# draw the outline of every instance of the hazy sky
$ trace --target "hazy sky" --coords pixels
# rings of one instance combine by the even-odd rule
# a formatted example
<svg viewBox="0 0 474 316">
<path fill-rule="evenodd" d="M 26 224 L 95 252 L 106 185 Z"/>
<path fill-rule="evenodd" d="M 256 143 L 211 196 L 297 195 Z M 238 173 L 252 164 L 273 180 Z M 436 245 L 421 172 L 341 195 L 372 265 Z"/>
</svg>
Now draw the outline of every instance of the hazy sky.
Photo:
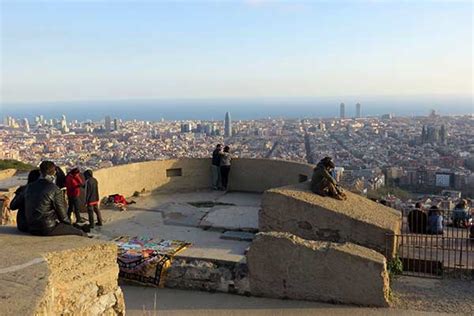
<svg viewBox="0 0 474 316">
<path fill-rule="evenodd" d="M 308 1 L 304 2 L 240 1 L 180 1 L 176 3 L 165 1 L 7 1 L 1 0 L 1 102 L 19 102 L 94 99 L 239 97 L 268 97 L 370 95 L 471 94 L 473 86 L 473 65 L 472 2 L 408 1 Z"/>
</svg>

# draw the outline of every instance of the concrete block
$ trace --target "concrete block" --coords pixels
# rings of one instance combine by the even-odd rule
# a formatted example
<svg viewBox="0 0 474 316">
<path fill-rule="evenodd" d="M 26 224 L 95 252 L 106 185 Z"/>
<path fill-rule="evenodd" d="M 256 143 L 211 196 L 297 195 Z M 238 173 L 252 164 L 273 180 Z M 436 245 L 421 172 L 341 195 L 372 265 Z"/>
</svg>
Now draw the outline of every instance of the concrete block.
<svg viewBox="0 0 474 316">
<path fill-rule="evenodd" d="M 390 241 L 386 238 L 386 234 L 399 234 L 401 229 L 401 213 L 396 210 L 374 202 L 362 196 L 347 191 L 347 200 L 342 201 L 327 197 L 323 197 L 313 193 L 309 189 L 309 182 L 296 185 L 267 190 L 262 199 L 262 209 L 259 214 L 259 231 L 273 231 L 288 232 L 309 240 L 318 240 L 340 242 L 352 242 L 375 250 L 383 254 L 393 255 L 396 249 L 393 237 Z"/>
<path fill-rule="evenodd" d="M 5 254 L 9 254 L 0 263 L 0 315 L 123 315 L 125 309 L 123 295 L 118 285 L 117 246 L 112 243 L 75 236 L 41 237 L 18 234 L 15 227 L 0 227 L 0 251 Z"/>
<path fill-rule="evenodd" d="M 252 295 L 277 298 L 282 298 L 352 304 L 383 307 L 388 306 L 389 280 L 384 256 L 372 250 L 350 243 L 336 243 L 305 240 L 288 233 L 274 232 L 258 233 L 247 254 L 247 262 L 249 271 L 250 289 Z"/>
</svg>

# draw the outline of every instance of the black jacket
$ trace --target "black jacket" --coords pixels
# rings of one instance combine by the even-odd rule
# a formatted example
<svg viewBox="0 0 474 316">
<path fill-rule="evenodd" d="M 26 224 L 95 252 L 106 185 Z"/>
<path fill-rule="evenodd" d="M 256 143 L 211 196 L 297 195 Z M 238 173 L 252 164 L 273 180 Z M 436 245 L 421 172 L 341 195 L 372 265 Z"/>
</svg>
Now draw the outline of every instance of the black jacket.
<svg viewBox="0 0 474 316">
<path fill-rule="evenodd" d="M 42 178 L 28 185 L 25 190 L 25 210 L 29 231 L 32 233 L 41 235 L 46 234 L 55 227 L 58 221 L 68 224 L 70 224 L 67 214 L 67 210 L 63 192 L 54 183 Z"/>
<path fill-rule="evenodd" d="M 14 210 L 18 210 L 17 215 L 17 229 L 23 232 L 27 232 L 28 230 L 28 226 L 26 218 L 25 209 L 25 204 L 24 195 L 26 187 L 27 186 L 21 186 L 16 190 L 15 195 L 13 199 L 10 204 L 10 209 Z"/>
<path fill-rule="evenodd" d="M 99 201 L 98 184 L 97 180 L 93 177 L 91 177 L 86 180 L 86 204 L 90 206 L 90 203 L 98 202 Z"/>
<path fill-rule="evenodd" d="M 212 165 L 219 166 L 220 166 L 221 157 L 220 156 L 220 151 L 217 149 L 215 149 L 212 154 Z"/>
</svg>

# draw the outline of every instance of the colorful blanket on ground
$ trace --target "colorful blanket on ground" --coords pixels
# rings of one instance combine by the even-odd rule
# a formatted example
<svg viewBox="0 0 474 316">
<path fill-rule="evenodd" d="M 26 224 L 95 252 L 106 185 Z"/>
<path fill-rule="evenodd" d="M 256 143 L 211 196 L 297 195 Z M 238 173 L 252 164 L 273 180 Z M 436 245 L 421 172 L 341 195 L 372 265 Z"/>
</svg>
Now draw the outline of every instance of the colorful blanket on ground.
<svg viewBox="0 0 474 316">
<path fill-rule="evenodd" d="M 184 241 L 174 240 L 170 240 L 154 239 L 146 237 L 136 237 L 122 236 L 113 240 L 118 245 L 118 262 L 120 271 L 119 276 L 125 279 L 142 283 L 148 285 L 152 285 L 161 287 L 164 286 L 164 277 L 166 270 L 170 265 L 173 256 L 180 251 L 191 245 L 190 243 Z"/>
</svg>

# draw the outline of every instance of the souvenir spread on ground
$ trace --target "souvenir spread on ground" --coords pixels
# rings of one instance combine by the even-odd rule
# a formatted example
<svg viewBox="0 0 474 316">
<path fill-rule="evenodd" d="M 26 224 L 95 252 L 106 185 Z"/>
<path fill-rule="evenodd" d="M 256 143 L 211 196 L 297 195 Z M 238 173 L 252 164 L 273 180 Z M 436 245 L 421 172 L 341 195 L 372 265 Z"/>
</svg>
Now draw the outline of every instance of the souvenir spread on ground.
<svg viewBox="0 0 474 316">
<path fill-rule="evenodd" d="M 184 241 L 174 240 L 153 239 L 148 237 L 138 237 L 122 236 L 112 240 L 118 245 L 118 262 L 120 271 L 119 275 L 124 279 L 150 285 L 162 287 L 164 283 L 165 270 L 170 266 L 173 256 L 192 244 Z"/>
</svg>

